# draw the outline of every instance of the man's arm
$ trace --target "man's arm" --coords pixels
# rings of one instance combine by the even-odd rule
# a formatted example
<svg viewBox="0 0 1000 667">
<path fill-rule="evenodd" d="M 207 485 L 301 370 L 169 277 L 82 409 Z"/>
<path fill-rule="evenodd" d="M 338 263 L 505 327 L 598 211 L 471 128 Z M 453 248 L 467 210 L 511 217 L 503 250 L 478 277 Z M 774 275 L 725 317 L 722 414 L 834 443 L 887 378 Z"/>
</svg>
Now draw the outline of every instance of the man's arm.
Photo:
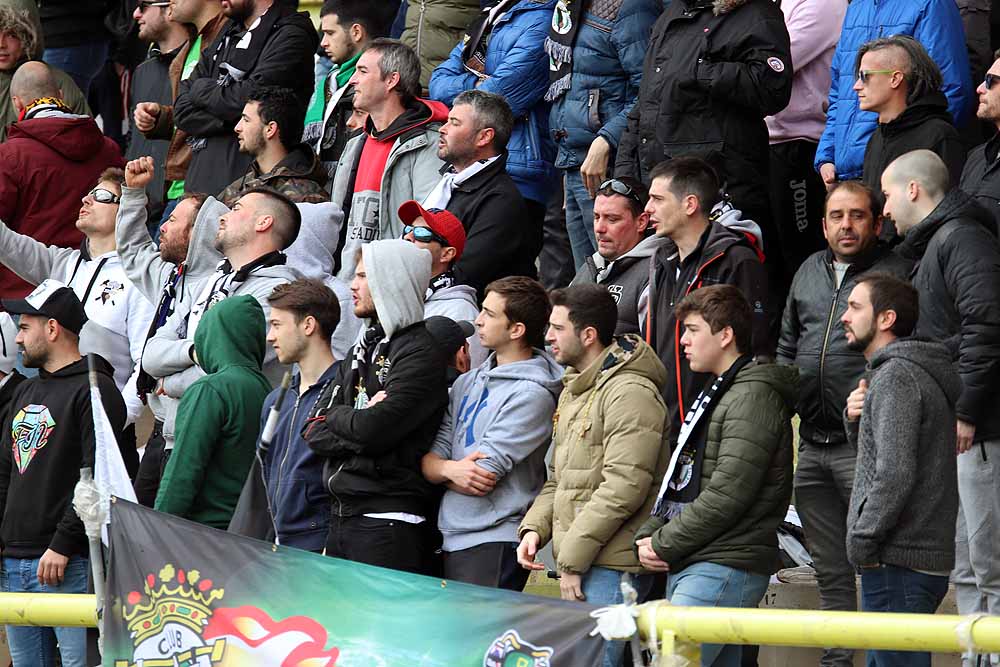
<svg viewBox="0 0 1000 667">
<path fill-rule="evenodd" d="M 663 433 L 666 421 L 666 410 L 659 392 L 647 385 L 633 382 L 624 382 L 613 390 L 615 395 L 605 397 L 601 406 L 604 416 L 604 444 L 602 481 L 585 505 L 578 511 L 562 540 L 558 562 L 558 571 L 579 574 L 586 572 L 599 552 L 615 535 L 626 521 L 640 509 L 647 500 L 659 458 L 664 450 Z"/>
<path fill-rule="evenodd" d="M 146 343 L 141 362 L 143 369 L 154 378 L 164 378 L 176 373 L 180 373 L 194 366 L 194 362 L 189 353 L 190 346 L 185 339 L 179 335 L 179 331 L 186 326 L 186 321 L 189 315 L 189 309 L 178 307 L 167 319 L 163 326 Z"/>
<path fill-rule="evenodd" d="M 462 52 L 465 44 L 460 41 L 453 49 L 448 58 L 434 69 L 429 84 L 429 97 L 445 104 L 451 106 L 456 96 L 462 92 L 475 88 L 478 78 L 466 69 L 462 61 Z"/>
<path fill-rule="evenodd" d="M 611 42 L 615 47 L 622 70 L 628 77 L 626 89 L 629 100 L 616 115 L 610 117 L 598 132 L 598 136 L 603 137 L 613 149 L 617 148 L 622 135 L 628 123 L 628 117 L 637 99 L 643 73 L 644 63 L 649 44 L 651 29 L 662 11 L 661 3 L 657 0 L 653 2 L 634 3 L 635 9 L 625 17 L 620 15 L 611 33 Z"/>
<path fill-rule="evenodd" d="M 796 295 L 800 272 L 799 270 L 793 280 L 788 296 L 782 318 L 780 335 L 777 347 L 777 362 L 785 364 L 794 364 L 795 362 L 801 329 L 801 325 L 798 317 Z"/>
<path fill-rule="evenodd" d="M 478 461 L 477 465 L 494 474 L 498 483 L 517 465 L 550 442 L 552 434 L 552 417 L 555 407 L 555 402 L 550 392 L 536 384 L 532 389 L 509 397 L 500 407 L 494 418 L 483 431 L 483 436 L 475 442 L 475 449 L 487 457 Z"/>
<path fill-rule="evenodd" d="M 769 301 L 767 273 L 763 265 L 755 255 L 748 249 L 745 257 L 736 263 L 727 281 L 739 289 L 751 306 L 753 315 L 752 326 L 752 348 L 755 355 L 766 358 L 772 358 L 774 354 L 773 340 L 771 336 L 770 321 L 771 306 Z"/>
<path fill-rule="evenodd" d="M 840 70 L 841 62 L 849 57 L 847 53 L 842 53 L 839 45 L 834 53 L 831 64 L 831 82 L 828 97 L 827 119 L 817 147 L 816 155 L 814 161 L 814 168 L 818 173 L 823 164 L 835 164 L 835 159 L 837 116 L 840 104 L 851 104 L 850 94 L 847 99 L 841 102 L 842 93 L 839 89 L 841 76 Z M 854 63 L 850 63 L 845 66 L 852 67 Z"/>
<path fill-rule="evenodd" d="M 115 234 L 118 254 L 127 277 L 138 290 L 153 304 L 158 303 L 163 288 L 175 265 L 162 260 L 155 244 L 149 234 L 147 226 L 147 198 L 144 187 L 122 187 L 122 197 L 117 218 Z"/>
<path fill-rule="evenodd" d="M 68 283 L 69 273 L 68 269 L 72 262 L 76 262 L 80 256 L 80 250 L 48 246 L 26 235 L 15 232 L 0 220 L 0 263 L 31 284 L 36 286 L 50 277 Z"/>
<path fill-rule="evenodd" d="M 138 395 L 136 385 L 141 369 L 141 361 L 146 338 L 154 313 L 155 308 L 139 290 L 133 288 L 130 292 L 128 298 L 128 309 L 126 326 L 132 363 L 132 372 L 121 392 L 123 396 L 127 410 L 127 418 L 126 423 L 133 423 L 140 415 L 144 406 Z"/>
<path fill-rule="evenodd" d="M 527 532 L 536 532 L 539 536 L 539 546 L 543 546 L 551 540 L 553 519 L 555 493 L 558 486 L 558 476 L 551 462 L 548 466 L 548 477 L 541 490 L 532 503 L 518 529 L 518 538 L 521 539 Z"/>
<path fill-rule="evenodd" d="M 942 91 L 948 99 L 948 106 L 957 127 L 964 127 L 970 119 L 973 106 L 975 84 L 971 80 L 971 72 L 969 64 L 964 28 L 957 4 L 952 0 L 931 0 L 927 5 L 921 19 L 914 27 L 914 39 L 924 45 L 929 55 L 940 68 L 942 76 Z"/>
<path fill-rule="evenodd" d="M 479 90 L 499 94 L 507 100 L 516 119 L 526 115 L 542 100 L 549 85 L 549 60 L 542 47 L 550 29 L 550 20 L 541 12 L 533 12 L 539 19 L 532 24 L 523 26 L 515 44 L 504 56 L 499 66 L 491 73 L 487 79 L 478 85 Z"/>
</svg>

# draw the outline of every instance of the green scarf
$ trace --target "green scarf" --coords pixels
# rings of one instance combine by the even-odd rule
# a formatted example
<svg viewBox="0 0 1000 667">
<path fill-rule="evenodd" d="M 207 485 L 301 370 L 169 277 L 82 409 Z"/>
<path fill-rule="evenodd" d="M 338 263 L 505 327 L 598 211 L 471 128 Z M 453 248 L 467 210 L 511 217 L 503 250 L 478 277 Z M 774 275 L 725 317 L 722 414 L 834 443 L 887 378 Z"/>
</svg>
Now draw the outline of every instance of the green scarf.
<svg viewBox="0 0 1000 667">
<path fill-rule="evenodd" d="M 343 87 L 353 75 L 362 51 L 350 59 L 316 80 L 314 92 L 308 105 L 305 117 L 305 127 L 302 140 L 308 143 L 314 143 L 321 138 L 323 134 L 324 114 L 327 101 L 326 93 L 328 88 L 328 83 L 331 76 L 335 77 L 336 89 Z"/>
</svg>

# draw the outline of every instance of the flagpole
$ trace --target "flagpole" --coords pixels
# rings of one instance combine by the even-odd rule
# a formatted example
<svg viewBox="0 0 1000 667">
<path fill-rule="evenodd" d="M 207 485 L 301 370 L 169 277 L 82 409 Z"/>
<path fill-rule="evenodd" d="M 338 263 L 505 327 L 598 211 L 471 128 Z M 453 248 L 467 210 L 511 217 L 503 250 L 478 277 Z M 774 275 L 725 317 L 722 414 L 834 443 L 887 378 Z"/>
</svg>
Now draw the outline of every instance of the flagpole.
<svg viewBox="0 0 1000 667">
<path fill-rule="evenodd" d="M 101 542 L 100 531 L 92 536 L 88 532 L 89 551 L 96 602 L 97 621 L 98 633 L 99 638 L 103 637 L 103 613 L 105 598 L 105 574 Z M 87 354 L 89 384 L 92 389 L 97 387 L 97 373 L 93 354 Z M 81 478 L 89 482 L 93 482 L 93 471 L 90 467 L 81 469 Z M 98 422 L 94 419 L 95 431 L 95 439 Z"/>
</svg>

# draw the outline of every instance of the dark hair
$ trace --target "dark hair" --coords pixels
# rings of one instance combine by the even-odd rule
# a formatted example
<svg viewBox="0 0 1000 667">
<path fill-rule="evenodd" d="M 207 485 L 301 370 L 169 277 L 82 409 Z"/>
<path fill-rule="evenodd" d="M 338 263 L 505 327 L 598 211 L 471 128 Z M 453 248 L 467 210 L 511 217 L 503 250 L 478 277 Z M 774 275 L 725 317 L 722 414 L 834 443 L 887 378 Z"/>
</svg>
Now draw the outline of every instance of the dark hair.
<svg viewBox="0 0 1000 667">
<path fill-rule="evenodd" d="M 744 355 L 752 350 L 752 323 L 753 309 L 741 291 L 733 285 L 724 285 L 713 285 L 694 290 L 682 299 L 675 308 L 676 321 L 682 323 L 688 315 L 698 314 L 707 322 L 713 334 L 717 333 L 727 326 L 732 328 L 737 351 Z"/>
<path fill-rule="evenodd" d="M 395 39 L 380 38 L 372 41 L 367 50 L 380 54 L 378 64 L 381 77 L 384 81 L 394 72 L 399 73 L 399 82 L 396 89 L 400 94 L 404 102 L 418 97 L 421 93 L 420 80 L 420 62 L 418 56 L 410 47 Z"/>
<path fill-rule="evenodd" d="M 267 299 L 271 307 L 292 312 L 299 323 L 307 316 L 311 316 L 316 320 L 321 336 L 328 341 L 340 322 L 340 305 L 337 295 L 320 280 L 304 278 L 276 286 Z"/>
<path fill-rule="evenodd" d="M 496 280 L 488 284 L 485 289 L 485 295 L 494 292 L 505 299 L 504 314 L 510 323 L 522 323 L 526 330 L 525 340 L 532 347 L 544 348 L 544 339 L 551 307 L 546 289 L 537 281 L 523 276 L 513 276 Z"/>
<path fill-rule="evenodd" d="M 281 144 L 289 150 L 301 142 L 304 128 L 305 109 L 292 89 L 273 86 L 259 86 L 254 89 L 246 99 L 246 103 L 256 103 L 258 114 L 265 125 L 272 122 L 276 123 L 278 127 L 278 133 Z"/>
<path fill-rule="evenodd" d="M 588 327 L 594 328 L 601 344 L 606 347 L 612 343 L 617 325 L 618 311 L 614 298 L 603 285 L 589 283 L 576 285 L 561 289 L 552 290 L 551 297 L 553 306 L 567 307 L 569 319 L 577 333 Z"/>
<path fill-rule="evenodd" d="M 912 37 L 904 35 L 893 35 L 872 40 L 864 44 L 858 49 L 855 61 L 855 73 L 859 72 L 863 56 L 868 53 L 893 48 L 903 50 L 908 63 L 902 71 L 908 84 L 906 101 L 908 105 L 932 92 L 942 90 L 943 78 L 939 68 L 921 43 Z"/>
<path fill-rule="evenodd" d="M 824 203 L 824 217 L 826 213 L 830 200 L 834 194 L 842 190 L 852 194 L 858 194 L 867 197 L 871 214 L 872 215 L 873 223 L 880 218 L 882 211 L 882 198 L 870 187 L 862 181 L 848 180 L 835 182 L 827 193 Z"/>
<path fill-rule="evenodd" d="M 194 216 L 196 218 L 201 208 L 207 200 L 209 195 L 202 193 L 183 193 L 177 203 L 188 200 L 193 200 L 194 204 Z"/>
<path fill-rule="evenodd" d="M 241 192 L 238 197 L 242 198 L 251 194 L 259 194 L 265 196 L 265 209 L 274 219 L 272 231 L 280 250 L 287 249 L 297 237 L 301 226 L 301 214 L 294 202 L 281 192 L 269 187 L 254 187 Z"/>
<path fill-rule="evenodd" d="M 97 184 L 103 181 L 107 181 L 115 183 L 121 188 L 125 185 L 125 174 L 124 170 L 116 167 L 110 167 L 103 170 L 97 180 Z"/>
<path fill-rule="evenodd" d="M 369 39 L 375 39 L 389 36 L 391 25 L 397 11 L 391 7 L 392 3 L 375 0 L 326 0 L 320 10 L 320 17 L 332 14 L 337 15 L 337 21 L 342 27 L 347 28 L 354 24 L 358 24 L 363 27 Z"/>
<path fill-rule="evenodd" d="M 913 334 L 919 315 L 919 295 L 917 291 L 910 283 L 883 272 L 870 272 L 862 275 L 856 280 L 856 285 L 866 284 L 869 289 L 871 302 L 874 316 L 891 310 L 895 313 L 896 319 L 890 330 L 896 337 L 906 337 Z"/>
<path fill-rule="evenodd" d="M 476 131 L 489 128 L 494 130 L 493 148 L 499 152 L 505 150 L 510 140 L 515 122 L 513 113 L 505 98 L 500 95 L 475 89 L 462 92 L 455 97 L 452 106 L 467 105 L 471 107 L 476 121 Z"/>
<path fill-rule="evenodd" d="M 611 185 L 603 189 L 598 190 L 597 195 L 622 197 L 627 200 L 628 204 L 633 216 L 637 217 L 643 213 L 648 199 L 648 190 L 639 180 L 628 176 L 613 178 L 628 187 L 635 195 L 635 197 L 624 195 L 615 191 Z"/>
<path fill-rule="evenodd" d="M 670 179 L 670 192 L 679 199 L 691 194 L 697 197 L 702 211 L 707 216 L 720 200 L 720 183 L 715 169 L 706 161 L 696 157 L 678 157 L 661 162 L 653 168 L 650 174 L 650 183 L 657 178 L 665 178 Z"/>
</svg>

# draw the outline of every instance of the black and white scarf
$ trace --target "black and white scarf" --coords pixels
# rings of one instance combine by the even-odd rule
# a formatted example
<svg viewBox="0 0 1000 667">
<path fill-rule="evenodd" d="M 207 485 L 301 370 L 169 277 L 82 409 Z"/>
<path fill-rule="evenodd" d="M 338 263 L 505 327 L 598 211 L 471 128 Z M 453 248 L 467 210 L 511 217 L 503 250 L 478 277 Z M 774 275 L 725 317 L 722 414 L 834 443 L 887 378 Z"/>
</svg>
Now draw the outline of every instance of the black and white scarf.
<svg viewBox="0 0 1000 667">
<path fill-rule="evenodd" d="M 367 381 L 369 374 L 369 367 L 372 362 L 378 363 L 379 354 L 382 348 L 388 341 L 381 323 L 374 322 L 363 334 L 354 349 L 349 380 L 347 384 L 348 388 L 353 385 L 355 392 L 354 409 L 362 409 L 367 406 L 369 399 L 382 387 L 372 388 L 367 386 Z"/>
<path fill-rule="evenodd" d="M 486 55 L 492 31 L 499 19 L 520 0 L 501 0 L 492 6 L 485 8 L 482 12 L 470 25 L 464 37 L 465 44 L 462 54 L 462 60 L 466 69 L 481 79 L 487 78 L 486 71 Z"/>
<path fill-rule="evenodd" d="M 544 97 L 545 101 L 550 102 L 556 99 L 571 88 L 572 60 L 572 51 L 581 22 L 586 0 L 558 0 L 554 10 L 549 34 L 544 43 L 544 49 L 550 59 L 550 85 Z"/>
<path fill-rule="evenodd" d="M 715 378 L 698 396 L 687 413 L 679 434 L 677 443 L 662 482 L 652 514 L 668 521 L 680 514 L 686 505 L 694 501 L 700 492 L 701 482 L 701 472 L 704 461 L 708 424 L 711 414 L 719 401 L 732 384 L 739 371 L 751 361 L 752 357 L 747 355 L 739 358 L 721 375 Z"/>
</svg>

